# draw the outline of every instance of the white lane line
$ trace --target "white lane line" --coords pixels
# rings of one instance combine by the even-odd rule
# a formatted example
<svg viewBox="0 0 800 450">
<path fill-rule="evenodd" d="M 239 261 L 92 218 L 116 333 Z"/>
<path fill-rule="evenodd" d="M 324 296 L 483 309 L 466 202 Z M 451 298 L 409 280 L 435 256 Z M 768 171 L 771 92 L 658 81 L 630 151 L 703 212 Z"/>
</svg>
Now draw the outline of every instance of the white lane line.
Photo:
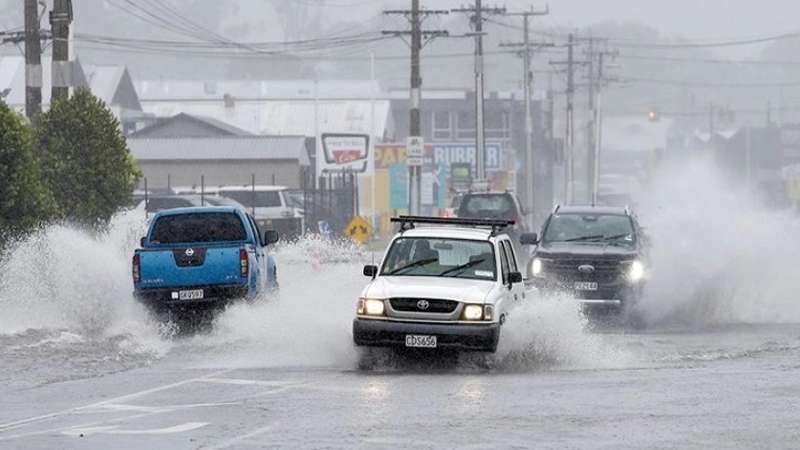
<svg viewBox="0 0 800 450">
<path fill-rule="evenodd" d="M 246 440 L 251 438 L 268 432 L 272 430 L 275 426 L 275 424 L 272 424 L 253 430 L 245 434 L 235 437 L 220 444 L 213 446 L 209 447 L 209 450 L 221 450 L 232 447 Z"/>
<path fill-rule="evenodd" d="M 118 426 L 108 426 L 81 428 L 73 428 L 63 431 L 62 434 L 75 437 L 96 434 L 134 435 L 158 435 L 180 433 L 195 430 L 210 424 L 207 422 L 188 422 L 183 424 L 170 427 L 138 430 L 131 430 L 119 429 Z"/>
<path fill-rule="evenodd" d="M 206 383 L 231 384 L 232 385 L 246 385 L 271 386 L 280 387 L 295 384 L 294 382 L 282 381 L 253 380 L 249 379 L 220 378 L 206 378 L 200 381 Z"/>
<path fill-rule="evenodd" d="M 122 402 L 145 395 L 171 389 L 195 382 L 201 381 L 206 378 L 215 378 L 230 372 L 234 369 L 226 369 L 203 376 L 184 380 L 132 393 L 83 406 L 70 408 L 55 412 L 23 419 L 11 422 L 0 424 L 0 433 L 24 426 L 31 423 L 45 420 L 82 411 L 82 410 L 96 408 L 109 404 Z"/>
</svg>

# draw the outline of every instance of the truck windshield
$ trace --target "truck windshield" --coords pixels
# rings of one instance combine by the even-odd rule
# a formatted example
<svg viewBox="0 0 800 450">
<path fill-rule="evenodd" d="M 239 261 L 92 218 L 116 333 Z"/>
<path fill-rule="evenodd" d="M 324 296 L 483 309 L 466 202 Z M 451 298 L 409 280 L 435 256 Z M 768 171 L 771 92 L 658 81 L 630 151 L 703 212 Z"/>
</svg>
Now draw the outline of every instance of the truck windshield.
<svg viewBox="0 0 800 450">
<path fill-rule="evenodd" d="M 221 190 L 219 194 L 222 196 L 230 198 L 247 207 L 281 207 L 282 205 L 280 194 L 278 191 L 229 191 Z"/>
<path fill-rule="evenodd" d="M 154 243 L 162 244 L 205 242 L 218 242 L 241 241 L 246 240 L 246 232 L 241 220 L 235 213 L 194 213 L 162 216 L 156 220 L 150 240 Z"/>
<path fill-rule="evenodd" d="M 624 246 L 632 246 L 635 241 L 635 235 L 631 221 L 629 217 L 622 215 L 576 214 L 556 214 L 551 217 L 543 237 L 543 243 L 566 242 L 605 243 Z"/>
<path fill-rule="evenodd" d="M 494 251 L 491 243 L 487 241 L 427 238 L 408 238 L 402 237 L 395 240 L 388 253 L 383 266 L 381 274 L 385 276 L 413 276 L 446 277 L 488 280 L 496 280 L 496 273 Z"/>
</svg>

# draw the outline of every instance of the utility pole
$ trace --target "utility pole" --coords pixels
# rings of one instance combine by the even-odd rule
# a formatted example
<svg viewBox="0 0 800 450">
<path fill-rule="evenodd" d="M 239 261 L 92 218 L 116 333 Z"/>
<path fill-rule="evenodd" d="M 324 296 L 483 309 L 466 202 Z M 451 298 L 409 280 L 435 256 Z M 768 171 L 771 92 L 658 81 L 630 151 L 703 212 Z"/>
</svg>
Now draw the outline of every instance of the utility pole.
<svg viewBox="0 0 800 450">
<path fill-rule="evenodd" d="M 574 51 L 577 44 L 577 39 L 574 33 L 570 33 L 568 37 L 567 50 L 567 61 L 551 61 L 551 65 L 566 65 L 567 76 L 566 103 L 565 142 L 564 141 L 565 153 L 565 195 L 567 204 L 573 203 L 574 199 L 574 168 L 575 164 L 574 149 L 574 136 L 575 132 L 574 119 L 575 70 L 577 65 L 585 65 L 589 62 L 575 59 Z"/>
<path fill-rule="evenodd" d="M 50 15 L 50 22 L 52 31 L 53 39 L 52 74 L 52 85 L 51 104 L 58 100 L 69 98 L 69 88 L 72 83 L 72 75 L 71 64 L 69 60 L 69 46 L 70 24 L 73 17 L 71 0 L 54 0 L 53 6 L 53 10 Z"/>
<path fill-rule="evenodd" d="M 598 52 L 598 66 L 593 119 L 594 130 L 590 130 L 594 144 L 594 148 L 590 150 L 592 157 L 592 173 L 591 177 L 592 199 L 592 204 L 596 204 L 597 200 L 599 185 L 599 175 L 600 159 L 602 147 L 602 121 L 603 117 L 602 110 L 602 90 L 607 83 L 614 80 L 606 76 L 605 71 L 605 61 L 606 55 L 615 58 L 619 54 L 618 50 L 610 51 L 605 50 Z"/>
<path fill-rule="evenodd" d="M 566 203 L 571 204 L 573 200 L 574 191 L 574 95 L 575 91 L 574 72 L 574 56 L 575 36 L 571 32 L 568 37 L 567 78 L 567 85 L 566 96 L 567 100 L 566 111 L 566 125 L 565 136 L 566 158 Z"/>
<path fill-rule="evenodd" d="M 26 87 L 26 115 L 32 121 L 41 113 L 42 95 L 42 78 L 41 55 L 40 26 L 37 0 L 25 0 L 24 6 L 25 46 L 26 72 L 25 71 Z"/>
<path fill-rule="evenodd" d="M 475 67 L 476 129 L 476 176 L 478 187 L 485 189 L 487 185 L 485 147 L 484 95 L 484 87 L 483 40 L 483 31 L 484 13 L 489 14 L 505 14 L 505 8 L 493 7 L 487 8 L 483 7 L 481 0 L 475 0 L 475 7 L 462 7 L 451 10 L 452 12 L 467 13 L 472 13 L 471 20 L 474 29 L 475 43 Z"/>
<path fill-rule="evenodd" d="M 549 7 L 542 11 L 535 11 L 531 6 L 531 10 L 518 13 L 505 13 L 509 16 L 523 16 L 523 43 L 502 43 L 500 47 L 521 47 L 523 60 L 523 88 L 525 115 L 525 148 L 524 161 L 526 173 L 524 190 L 531 224 L 535 216 L 535 181 L 536 177 L 535 170 L 535 157 L 533 147 L 533 130 L 531 104 L 531 99 L 533 88 L 533 75 L 531 64 L 534 48 L 549 47 L 554 47 L 553 43 L 539 43 L 530 41 L 529 24 L 531 16 L 543 16 L 549 14 Z"/>
<path fill-rule="evenodd" d="M 448 10 L 425 10 L 420 8 L 420 0 L 411 0 L 411 10 L 385 10 L 384 15 L 403 15 L 410 21 L 411 31 L 392 31 L 386 30 L 381 33 L 401 37 L 410 36 L 410 45 L 411 53 L 410 70 L 409 147 L 413 141 L 415 146 L 421 147 L 424 152 L 424 144 L 422 139 L 421 118 L 421 113 L 420 109 L 422 80 L 420 72 L 420 54 L 424 45 L 423 38 L 427 38 L 426 43 L 436 37 L 449 35 L 445 30 L 422 30 L 422 19 L 431 15 L 448 14 Z M 420 214 L 421 202 L 422 155 L 411 157 L 410 153 L 406 153 L 409 170 L 409 214 L 414 215 Z"/>
<path fill-rule="evenodd" d="M 594 175 L 595 171 L 596 153 L 596 141 L 595 130 L 597 121 L 596 90 L 596 83 L 600 81 L 595 77 L 594 69 L 595 51 L 595 39 L 591 37 L 588 40 L 588 56 L 587 60 L 588 78 L 588 102 L 589 118 L 587 122 L 586 134 L 587 138 L 587 158 L 586 177 L 590 200 L 592 205 L 596 205 L 596 193 Z M 597 90 L 599 93 L 599 86 Z"/>
</svg>

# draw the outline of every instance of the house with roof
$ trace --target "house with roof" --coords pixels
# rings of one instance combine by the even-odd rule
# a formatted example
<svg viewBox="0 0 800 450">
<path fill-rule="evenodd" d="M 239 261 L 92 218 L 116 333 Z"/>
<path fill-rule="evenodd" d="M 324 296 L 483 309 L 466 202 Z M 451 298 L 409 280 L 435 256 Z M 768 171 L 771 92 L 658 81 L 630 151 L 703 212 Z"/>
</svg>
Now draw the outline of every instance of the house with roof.
<svg viewBox="0 0 800 450">
<path fill-rule="evenodd" d="M 94 95 L 103 100 L 120 122 L 123 130 L 126 134 L 136 130 L 150 116 L 143 111 L 131 77 L 126 67 L 119 65 L 89 65 L 85 66 L 77 59 L 72 61 L 71 84 L 73 88 L 87 87 Z M 26 68 L 24 58 L 19 56 L 5 56 L 0 59 L 0 96 L 13 109 L 24 114 L 25 110 L 26 82 L 25 77 Z M 51 72 L 52 60 L 50 56 L 42 55 L 42 106 L 45 111 L 49 108 L 51 92 Z"/>
<path fill-rule="evenodd" d="M 26 101 L 26 66 L 24 56 L 2 56 L 0 60 L 0 95 L 7 105 L 18 112 L 24 114 Z M 51 101 L 52 77 L 52 58 L 48 55 L 42 55 L 41 61 L 42 71 L 42 106 L 44 110 L 48 109 Z M 76 60 L 71 63 L 72 72 L 70 76 L 71 80 L 71 87 L 76 88 L 89 86 L 83 67 L 80 62 Z"/>
<path fill-rule="evenodd" d="M 102 100 L 112 111 L 119 120 L 125 134 L 130 134 L 145 124 L 152 116 L 143 111 L 132 79 L 126 66 L 120 65 L 86 65 L 85 70 L 85 77 L 89 88 L 94 95 Z"/>
</svg>

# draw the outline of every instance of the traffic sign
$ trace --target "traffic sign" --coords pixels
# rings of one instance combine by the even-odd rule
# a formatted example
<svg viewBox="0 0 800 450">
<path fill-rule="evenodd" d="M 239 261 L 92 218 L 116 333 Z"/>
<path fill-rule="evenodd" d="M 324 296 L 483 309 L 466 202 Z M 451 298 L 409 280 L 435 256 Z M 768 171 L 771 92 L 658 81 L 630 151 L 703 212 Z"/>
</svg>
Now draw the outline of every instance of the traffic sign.
<svg viewBox="0 0 800 450">
<path fill-rule="evenodd" d="M 420 136 L 411 136 L 407 138 L 406 153 L 406 162 L 408 166 L 422 166 L 424 161 L 424 139 Z"/>
<path fill-rule="evenodd" d="M 357 242 L 363 244 L 369 240 L 373 233 L 373 228 L 369 221 L 360 216 L 354 216 L 345 229 L 343 233 Z"/>
</svg>

